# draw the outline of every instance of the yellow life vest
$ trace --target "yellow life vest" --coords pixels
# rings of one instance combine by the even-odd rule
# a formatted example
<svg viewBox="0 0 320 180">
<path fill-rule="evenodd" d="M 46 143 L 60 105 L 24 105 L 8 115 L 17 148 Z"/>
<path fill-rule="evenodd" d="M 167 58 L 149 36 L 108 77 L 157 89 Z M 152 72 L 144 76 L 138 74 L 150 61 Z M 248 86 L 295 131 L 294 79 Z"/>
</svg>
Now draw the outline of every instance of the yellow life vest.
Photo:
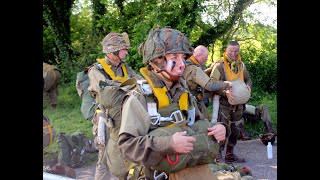
<svg viewBox="0 0 320 180">
<path fill-rule="evenodd" d="M 197 65 L 201 66 L 199 62 L 196 60 L 194 56 L 191 56 L 189 59 L 194 63 Z"/>
<path fill-rule="evenodd" d="M 148 75 L 147 74 L 148 71 L 146 67 L 144 67 L 140 69 L 140 71 L 141 73 L 151 87 L 153 91 L 155 97 L 157 98 L 158 102 L 158 108 L 162 108 L 170 105 L 169 98 L 166 93 L 167 91 L 167 90 L 166 86 L 159 88 L 154 87 L 154 85 L 152 81 Z M 188 111 L 188 102 L 189 104 L 188 94 L 189 93 L 185 92 L 179 97 L 178 104 L 179 102 L 179 108 L 182 112 L 182 110 Z M 171 124 L 168 126 L 173 126 L 176 124 Z"/>
<path fill-rule="evenodd" d="M 123 77 L 119 76 L 116 76 L 112 69 L 111 70 L 111 65 L 107 64 L 105 60 L 103 59 L 97 59 L 97 60 L 102 66 L 105 72 L 109 75 L 112 80 L 116 80 L 122 82 L 126 81 L 128 78 L 128 74 L 127 69 L 125 64 L 122 64 L 122 70 L 124 74 L 124 76 Z M 97 108 L 96 111 L 96 113 L 99 113 L 100 112 L 99 108 Z"/>
<path fill-rule="evenodd" d="M 231 71 L 229 64 L 231 64 L 227 61 L 226 56 L 226 55 L 224 52 L 224 57 L 223 55 L 222 59 L 224 63 L 224 65 L 225 75 L 228 81 L 238 80 L 236 79 L 241 78 L 239 79 L 244 80 L 244 72 L 243 74 L 244 69 L 244 65 L 242 61 L 241 62 L 241 58 L 239 54 L 238 57 L 238 59 L 240 63 L 239 64 L 237 68 L 238 68 L 238 73 L 235 73 Z"/>
<path fill-rule="evenodd" d="M 125 64 L 122 64 L 122 70 L 124 74 L 124 76 L 123 77 L 119 76 L 116 76 L 112 69 L 111 70 L 111 65 L 107 64 L 105 60 L 103 59 L 97 59 L 97 60 L 102 66 L 105 72 L 109 75 L 112 80 L 116 80 L 122 82 L 123 82 L 128 79 L 128 74 L 127 69 Z"/>
</svg>

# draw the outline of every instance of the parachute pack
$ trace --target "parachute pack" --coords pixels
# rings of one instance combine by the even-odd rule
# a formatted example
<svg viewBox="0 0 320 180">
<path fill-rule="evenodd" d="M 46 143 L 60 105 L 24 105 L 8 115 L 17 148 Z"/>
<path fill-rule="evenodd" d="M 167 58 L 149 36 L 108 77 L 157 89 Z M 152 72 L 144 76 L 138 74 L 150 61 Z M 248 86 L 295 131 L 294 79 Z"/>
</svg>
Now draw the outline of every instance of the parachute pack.
<svg viewBox="0 0 320 180">
<path fill-rule="evenodd" d="M 82 162 L 84 162 L 85 153 L 92 153 L 97 151 L 92 140 L 84 135 L 83 133 L 79 132 L 71 134 L 59 133 L 57 141 L 58 146 L 60 150 L 59 153 L 58 158 L 59 162 L 62 162 L 67 165 L 74 168 L 80 167 Z"/>
<path fill-rule="evenodd" d="M 125 160 L 119 152 L 117 145 L 118 140 L 118 136 L 121 124 L 121 110 L 122 104 L 128 95 L 130 95 L 137 86 L 137 81 L 134 77 L 125 81 L 119 86 L 115 86 L 107 84 L 106 82 L 100 81 L 99 85 L 100 89 L 100 93 L 99 106 L 100 110 L 102 110 L 106 116 L 106 124 L 108 128 L 108 132 L 110 135 L 108 142 L 108 148 L 105 148 L 105 154 L 109 154 L 104 157 L 113 157 L 104 160 L 107 162 L 109 169 L 112 174 L 117 177 L 124 177 L 131 168 L 134 167 L 133 163 Z"/>
<path fill-rule="evenodd" d="M 87 72 L 88 74 L 89 67 L 82 71 L 77 73 L 76 83 L 76 87 L 79 97 L 81 97 L 82 102 L 81 105 L 81 112 L 83 115 L 85 119 L 90 120 L 93 118 L 95 111 L 95 110 L 97 106 L 95 102 L 95 99 L 88 90 L 89 84 L 90 86 L 90 82 Z"/>
</svg>

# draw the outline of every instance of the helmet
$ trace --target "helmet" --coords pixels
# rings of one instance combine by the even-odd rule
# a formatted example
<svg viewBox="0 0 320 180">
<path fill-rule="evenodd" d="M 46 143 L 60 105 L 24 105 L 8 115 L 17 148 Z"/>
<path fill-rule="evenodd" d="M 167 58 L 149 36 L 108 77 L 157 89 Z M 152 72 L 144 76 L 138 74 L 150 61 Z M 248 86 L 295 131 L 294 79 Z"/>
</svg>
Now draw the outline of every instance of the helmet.
<svg viewBox="0 0 320 180">
<path fill-rule="evenodd" d="M 112 53 L 118 51 L 122 49 L 127 49 L 131 48 L 130 46 L 130 42 L 128 36 L 129 35 L 125 32 L 121 33 L 110 32 L 110 33 L 106 35 L 106 36 L 102 41 L 101 43 L 103 47 L 103 52 L 107 54 L 108 53 Z"/>
<path fill-rule="evenodd" d="M 270 141 L 273 146 L 275 139 L 275 134 L 273 133 L 267 133 L 263 134 L 260 134 L 259 136 L 260 140 L 264 143 L 262 144 L 268 145 L 268 141 L 269 143 Z"/>
<path fill-rule="evenodd" d="M 190 45 L 188 38 L 184 36 L 181 32 L 175 29 L 170 28 L 166 27 L 167 28 L 161 28 L 157 27 L 157 28 L 151 30 L 148 35 L 147 40 L 142 43 L 139 48 L 139 53 L 143 55 L 143 61 L 146 65 L 148 63 L 154 59 L 162 56 L 166 54 L 173 53 L 173 54 L 178 53 L 188 54 L 192 55 L 193 49 Z"/>
</svg>

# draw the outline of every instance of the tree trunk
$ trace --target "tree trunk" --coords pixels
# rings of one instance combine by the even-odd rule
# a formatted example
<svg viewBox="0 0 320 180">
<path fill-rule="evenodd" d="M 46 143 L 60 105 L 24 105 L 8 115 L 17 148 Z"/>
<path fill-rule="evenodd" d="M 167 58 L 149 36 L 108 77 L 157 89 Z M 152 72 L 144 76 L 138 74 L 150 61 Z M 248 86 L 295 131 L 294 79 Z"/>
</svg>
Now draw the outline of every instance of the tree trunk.
<svg viewBox="0 0 320 180">
<path fill-rule="evenodd" d="M 48 25 L 53 37 L 59 53 L 59 58 L 62 62 L 62 64 L 66 65 L 70 63 L 72 53 L 70 35 L 70 21 L 69 19 L 71 14 L 71 10 L 72 4 L 74 0 L 65 1 L 55 0 L 43 0 L 43 15 L 44 19 Z"/>
</svg>

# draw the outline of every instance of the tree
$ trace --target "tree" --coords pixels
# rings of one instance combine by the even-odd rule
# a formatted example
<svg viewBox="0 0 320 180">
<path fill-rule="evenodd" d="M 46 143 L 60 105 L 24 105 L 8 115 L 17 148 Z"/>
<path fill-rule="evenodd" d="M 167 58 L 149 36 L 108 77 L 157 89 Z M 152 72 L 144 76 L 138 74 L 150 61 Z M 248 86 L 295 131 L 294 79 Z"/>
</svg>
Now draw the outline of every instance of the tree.
<svg viewBox="0 0 320 180">
<path fill-rule="evenodd" d="M 253 3 L 275 3 L 275 0 L 217 0 L 213 1 L 203 0 L 197 0 L 193 1 L 187 0 L 133 0 L 129 1 L 121 0 L 112 1 L 108 0 L 88 0 L 78 1 L 69 1 L 66 4 L 60 1 L 52 1 L 44 3 L 44 16 L 50 31 L 46 31 L 44 39 L 46 43 L 54 40 L 59 56 L 56 56 L 63 64 L 72 63 L 71 59 L 78 63 L 64 67 L 66 68 L 78 66 L 83 67 L 95 62 L 95 58 L 104 56 L 100 42 L 107 33 L 112 32 L 127 32 L 129 36 L 132 48 L 126 61 L 130 64 L 137 73 L 143 65 L 142 58 L 138 53 L 138 47 L 145 39 L 149 31 L 153 28 L 157 26 L 163 27 L 168 26 L 179 30 L 187 36 L 194 47 L 200 44 L 207 46 L 211 52 L 215 52 L 216 46 L 221 49 L 217 51 L 223 51 L 227 43 L 232 39 L 238 39 L 242 41 L 250 37 L 244 33 L 242 37 L 240 31 L 245 32 L 246 28 L 252 26 L 256 26 L 252 22 L 248 23 L 244 18 L 253 18 L 247 10 Z M 76 4 L 72 8 L 72 2 Z M 70 74 L 70 78 L 75 77 Z"/>
<path fill-rule="evenodd" d="M 54 40 L 57 50 L 59 59 L 61 62 L 60 66 L 63 68 L 64 67 L 71 67 L 72 63 L 72 54 L 73 54 L 71 46 L 70 35 L 70 21 L 69 19 L 71 14 L 71 10 L 72 4 L 74 0 L 61 1 L 59 0 L 43 0 L 43 16 Z M 63 71 L 62 74 L 62 79 L 67 76 L 64 75 L 65 71 Z"/>
</svg>

